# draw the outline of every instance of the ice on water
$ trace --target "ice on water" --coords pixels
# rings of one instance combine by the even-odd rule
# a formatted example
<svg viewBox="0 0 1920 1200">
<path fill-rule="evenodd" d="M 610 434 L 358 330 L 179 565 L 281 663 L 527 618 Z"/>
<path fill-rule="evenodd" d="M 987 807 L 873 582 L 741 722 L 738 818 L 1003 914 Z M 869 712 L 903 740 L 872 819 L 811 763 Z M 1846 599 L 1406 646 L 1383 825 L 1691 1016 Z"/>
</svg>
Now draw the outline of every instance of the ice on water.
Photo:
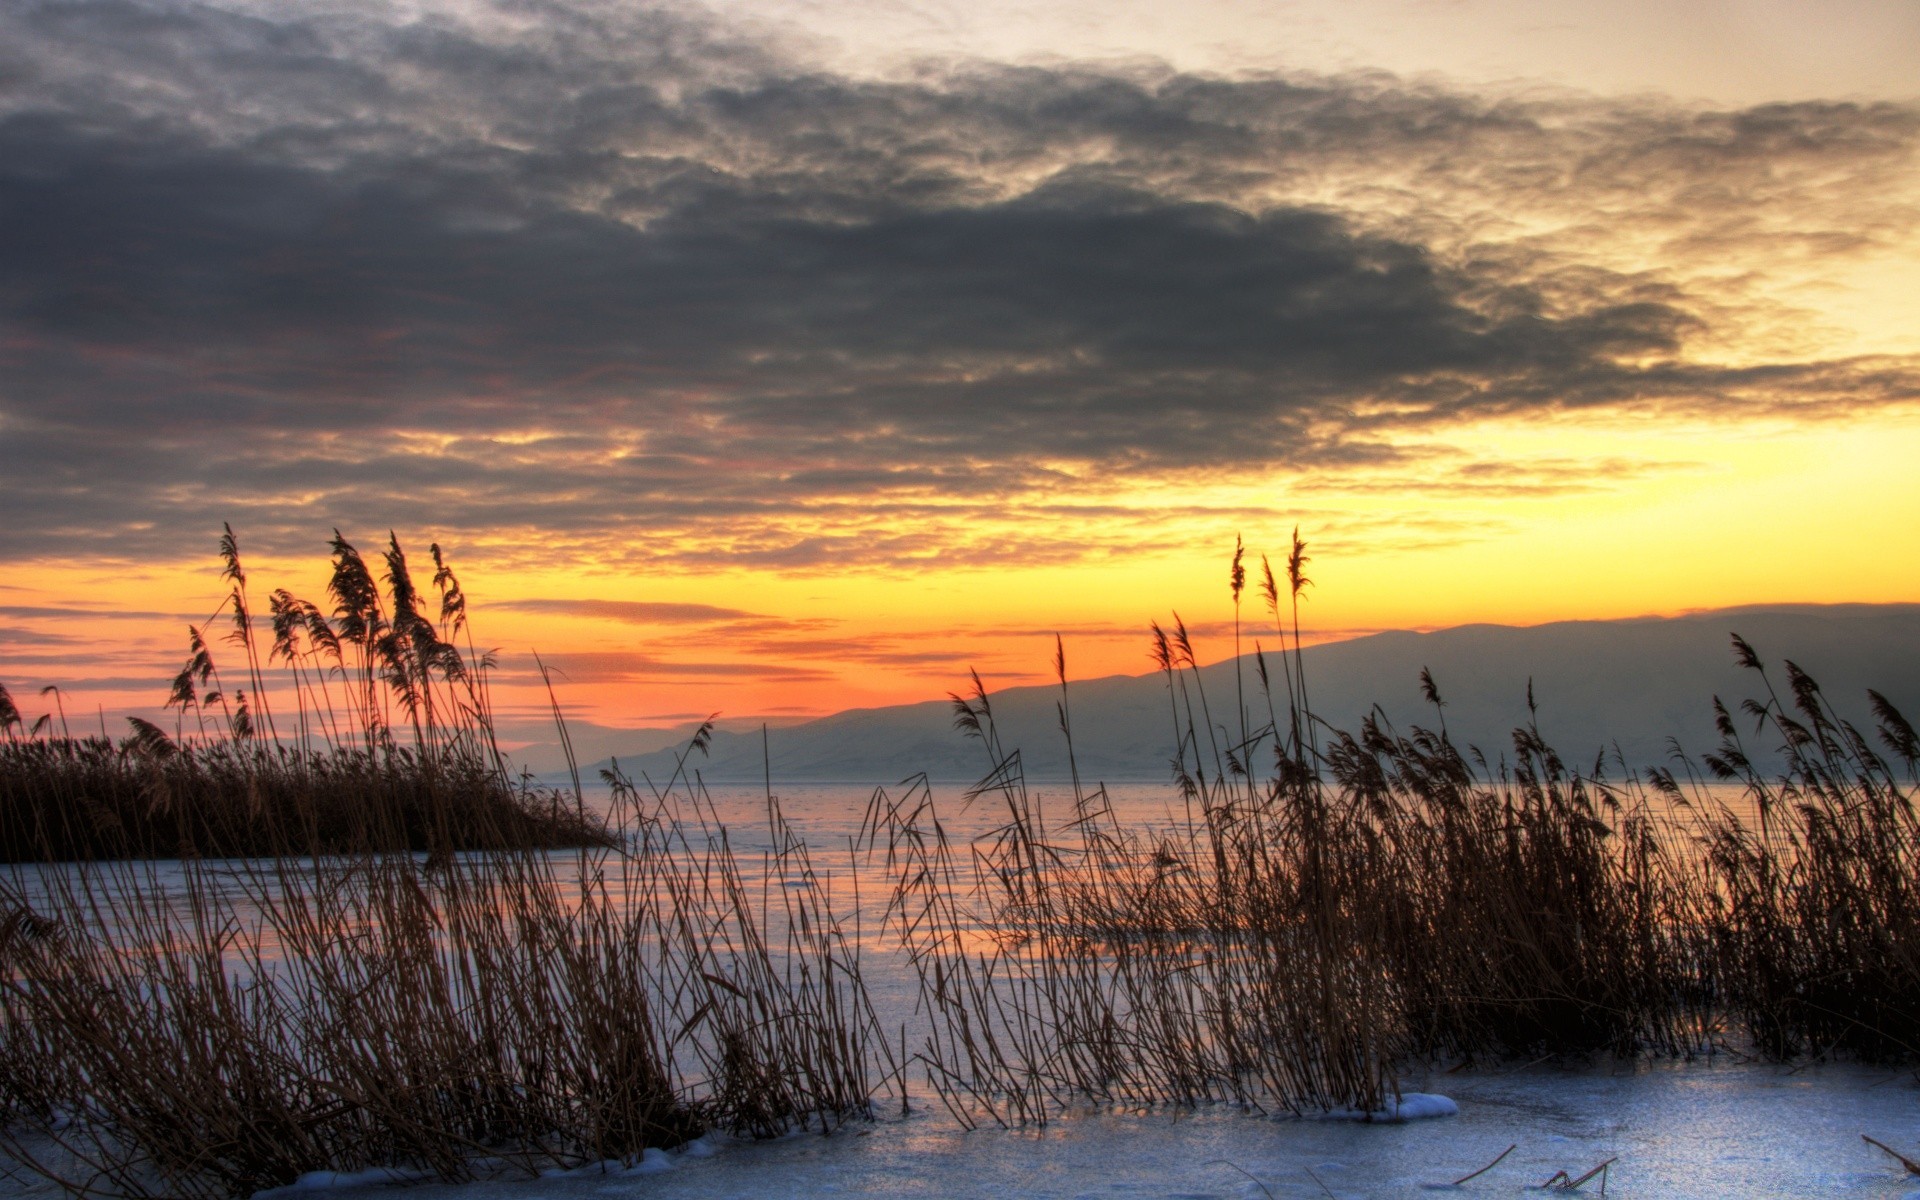
<svg viewBox="0 0 1920 1200">
<path fill-rule="evenodd" d="M 833 1132 L 754 1142 L 712 1134 L 685 1145 L 533 1179 L 435 1185 L 399 1171 L 314 1172 L 273 1194 L 284 1198 L 322 1192 L 331 1200 L 584 1200 L 589 1197 L 683 1200 L 803 1197 L 1099 1198 L 1400 1197 L 1446 1191 L 1483 1196 L 1525 1195 L 1562 1170 L 1575 1178 L 1611 1158 L 1606 1195 L 1627 1198 L 1859 1196 L 1920 1199 L 1920 1185 L 1889 1157 L 1860 1140 L 1865 1133 L 1920 1158 L 1920 1087 L 1912 1072 L 1830 1064 L 1789 1068 L 1739 1062 L 1724 1054 L 1710 1062 L 1664 1065 L 1602 1063 L 1577 1070 L 1549 1067 L 1402 1078 L 1403 1092 L 1377 1112 L 1334 1114 L 1347 1119 L 1282 1119 L 1221 1105 L 1194 1110 L 1066 1113 L 1039 1130 L 963 1129 L 924 1088 L 913 1094 L 914 1113 L 847 1125 Z M 786 798 L 788 811 L 818 844 L 834 845 L 845 798 L 823 789 Z M 877 956 L 864 962 L 878 1003 L 911 1005 L 912 987 L 880 969 Z M 17 1171 L 0 1179 L 0 1196 L 54 1194 Z M 740 839 L 750 856 L 757 791 L 741 804 Z M 1488 1164 L 1510 1144 L 1517 1148 L 1497 1166 L 1456 1189 L 1448 1184 Z M 877 930 L 868 924 L 869 954 L 878 950 Z"/>
</svg>

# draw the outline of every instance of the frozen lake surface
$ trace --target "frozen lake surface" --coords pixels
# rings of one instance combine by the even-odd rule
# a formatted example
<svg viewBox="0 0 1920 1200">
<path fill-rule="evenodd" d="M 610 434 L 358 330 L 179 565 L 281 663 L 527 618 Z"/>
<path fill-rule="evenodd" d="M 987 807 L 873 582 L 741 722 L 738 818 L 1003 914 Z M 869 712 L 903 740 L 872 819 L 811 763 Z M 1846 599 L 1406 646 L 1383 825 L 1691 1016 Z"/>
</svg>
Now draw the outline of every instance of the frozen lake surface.
<svg viewBox="0 0 1920 1200">
<path fill-rule="evenodd" d="M 1920 1083 L 1912 1071 L 1839 1064 L 1781 1067 L 1719 1054 L 1710 1064 L 1605 1063 L 1573 1070 L 1546 1065 L 1402 1077 L 1404 1090 L 1450 1097 L 1457 1113 L 1401 1123 L 1273 1118 L 1221 1104 L 1196 1110 L 1088 1111 L 1063 1114 L 1042 1129 L 963 1128 L 916 1079 L 909 1116 L 882 1090 L 877 1120 L 760 1143 L 713 1134 L 681 1149 L 555 1177 L 396 1187 L 390 1182 L 308 1179 L 304 1186 L 262 1195 L 323 1196 L 330 1200 L 569 1200 L 603 1196 L 676 1198 L 866 1196 L 1123 1198 L 1393 1197 L 1426 1195 L 1511 1196 L 1537 1193 L 1551 1178 L 1580 1178 L 1604 1162 L 1611 1165 L 1579 1188 L 1581 1194 L 1625 1197 L 1920 1197 L 1920 1181 L 1862 1134 L 1920 1159 Z M 782 801 L 838 893 L 855 873 L 846 847 L 867 797 L 824 786 L 787 790 Z M 911 1007 L 913 990 L 903 969 L 889 969 L 877 896 L 872 890 L 845 895 L 847 909 L 861 911 L 869 985 L 883 1011 Z M 743 789 L 716 795 L 716 807 L 748 860 L 765 846 L 764 793 Z M 1144 823 L 1178 821 L 1163 788 L 1116 789 L 1116 809 Z M 0 1180 L 0 1196 L 57 1195 L 46 1182 L 15 1174 Z M 963 837 L 997 818 L 984 804 L 953 818 Z M 1450 1183 L 1486 1166 L 1510 1146 L 1515 1149 L 1495 1166 L 1456 1188 Z"/>
<path fill-rule="evenodd" d="M 938 1109 L 852 1126 L 828 1138 L 807 1133 L 762 1143 L 707 1137 L 687 1152 L 650 1155 L 637 1172 L 616 1174 L 590 1168 L 563 1178 L 416 1187 L 362 1186 L 326 1189 L 327 1200 L 570 1200 L 604 1196 L 688 1200 L 837 1196 L 1120 1198 L 1398 1197 L 1428 1195 L 1505 1196 L 1532 1194 L 1559 1171 L 1577 1177 L 1609 1159 L 1605 1194 L 1611 1197 L 1920 1197 L 1920 1181 L 1860 1137 L 1866 1133 L 1909 1153 L 1920 1149 L 1920 1088 L 1910 1073 L 1831 1064 L 1794 1069 L 1722 1061 L 1711 1064 L 1463 1073 L 1414 1081 L 1458 1101 L 1458 1115 L 1398 1124 L 1262 1117 L 1230 1109 L 1070 1115 L 1038 1131 L 964 1130 Z M 1494 1168 L 1457 1188 L 1447 1184 L 1486 1165 L 1510 1145 L 1517 1148 Z M 1598 1196 L 1602 1181 L 1596 1176 L 1579 1193 Z"/>
<path fill-rule="evenodd" d="M 1458 1101 L 1458 1115 L 1399 1124 L 1267 1118 L 1229 1109 L 1069 1115 L 1038 1131 L 964 1130 L 938 1109 L 851 1126 L 829 1137 L 802 1133 L 766 1143 L 707 1137 L 686 1151 L 649 1155 L 636 1172 L 614 1173 L 591 1168 L 564 1177 L 401 1187 L 377 1183 L 262 1194 L 348 1200 L 585 1200 L 594 1196 L 702 1200 L 835 1196 L 1007 1197 L 1247 1200 L 1297 1197 L 1516 1196 L 1533 1194 L 1559 1171 L 1577 1177 L 1610 1158 L 1605 1194 L 1614 1197 L 1920 1197 L 1920 1181 L 1860 1137 L 1867 1133 L 1911 1155 L 1920 1148 L 1920 1090 L 1911 1073 L 1829 1065 L 1793 1069 L 1721 1061 L 1713 1064 L 1465 1073 L 1417 1081 Z M 1448 1183 L 1486 1165 L 1511 1144 L 1517 1148 L 1493 1169 L 1456 1188 Z M 52 1195 L 51 1186 L 15 1179 L 8 1195 Z M 1580 1193 L 1600 1195 L 1597 1176 Z"/>
</svg>

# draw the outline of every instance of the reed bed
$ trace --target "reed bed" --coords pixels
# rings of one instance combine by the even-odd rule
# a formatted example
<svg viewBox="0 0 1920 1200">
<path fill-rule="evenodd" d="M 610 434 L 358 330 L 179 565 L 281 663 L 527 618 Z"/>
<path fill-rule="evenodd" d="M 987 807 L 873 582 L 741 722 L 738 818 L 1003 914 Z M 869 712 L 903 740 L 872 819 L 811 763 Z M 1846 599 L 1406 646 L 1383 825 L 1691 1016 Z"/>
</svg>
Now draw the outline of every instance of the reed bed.
<svg viewBox="0 0 1920 1200">
<path fill-rule="evenodd" d="M 303 754 L 285 746 L 196 745 L 157 755 L 135 740 L 90 739 L 39 738 L 0 743 L 0 861 L 255 856 L 295 843 L 321 853 L 379 850 L 589 845 L 606 841 L 610 832 L 567 791 L 511 778 L 484 760 L 456 753 L 428 758 L 405 746 L 371 752 L 348 746 Z"/>
<path fill-rule="evenodd" d="M 713 1130 L 772 1137 L 795 1127 L 829 1128 L 862 1115 L 892 1064 L 864 990 L 858 957 L 816 881 L 806 850 L 770 803 L 775 844 L 754 887 L 696 786 L 645 795 L 615 772 L 617 844 L 561 853 L 502 847 L 439 857 L 384 853 L 307 857 L 289 853 L 235 863 L 86 862 L 0 875 L 0 959 L 9 983 L 0 993 L 6 1143 L 16 1158 L 77 1194 L 185 1197 L 243 1196 L 323 1170 L 453 1180 L 634 1160 Z"/>
<path fill-rule="evenodd" d="M 952 845 L 926 780 L 875 792 L 862 837 L 867 856 L 894 882 L 889 917 L 908 951 L 932 1025 L 917 1053 L 933 1088 L 963 1121 L 1035 1122 L 1068 1104 L 1236 1102 L 1268 1111 L 1393 1113 L 1406 1065 L 1549 1056 L 1847 1053 L 1876 1058 L 1910 1058 L 1919 1045 L 1920 853 L 1911 798 L 1920 739 L 1884 696 L 1872 695 L 1878 739 L 1904 767 L 1904 775 L 1835 713 L 1806 673 L 1787 663 L 1791 706 L 1781 702 L 1754 652 L 1735 635 L 1734 650 L 1768 697 L 1744 708 L 1780 744 L 1785 767 L 1772 777 L 1755 769 L 1719 700 L 1724 744 L 1697 767 L 1682 758 L 1643 777 L 1600 758 L 1581 771 L 1546 744 L 1530 715 L 1497 757 L 1452 742 L 1437 682 L 1422 672 L 1436 727 L 1396 731 L 1377 710 L 1351 732 L 1330 728 L 1312 712 L 1296 614 L 1308 560 L 1297 534 L 1281 575 L 1260 564 L 1278 652 L 1254 644 L 1253 669 L 1229 697 L 1208 697 L 1185 625 L 1152 630 L 1178 751 L 1170 765 L 1183 811 L 1163 829 L 1124 828 L 1074 766 L 1070 802 L 1050 817 L 1026 783 L 1018 749 L 1003 747 L 984 687 L 954 698 L 956 726 L 983 744 L 990 770 L 964 801 L 991 804 L 1005 819 L 972 845 Z M 1060 728 L 1073 755 L 1064 650 L 1056 648 Z M 1228 576 L 1237 610 L 1247 580 L 1240 548 Z M 1741 784 L 1743 814 L 1702 781 Z"/>
<path fill-rule="evenodd" d="M 438 620 L 428 619 L 397 540 L 390 540 L 381 577 L 335 532 L 330 615 L 282 591 L 271 598 L 271 645 L 260 646 L 232 530 L 222 540 L 230 679 L 224 682 L 205 626 L 189 629 L 190 654 L 173 687 L 174 731 L 139 720 L 123 741 L 71 737 L 60 706 L 26 728 L 10 695 L 0 693 L 0 893 L 0 1139 L 18 1161 L 77 1195 L 240 1197 L 324 1171 L 452 1180 L 626 1161 L 717 1129 L 757 1137 L 864 1115 L 881 1079 L 902 1079 L 868 1003 L 857 953 L 771 793 L 766 814 L 774 847 L 758 865 L 739 861 L 695 774 L 679 771 L 661 788 L 606 771 L 611 808 L 589 811 L 575 764 L 570 792 L 515 778 L 496 741 L 487 684 L 492 657 L 474 648 L 460 584 L 434 546 Z"/>
<path fill-rule="evenodd" d="M 189 654 L 170 691 L 173 732 L 136 716 L 125 738 L 71 736 L 58 686 L 42 688 L 54 706 L 29 726 L 3 684 L 0 692 L 0 860 L 258 855 L 296 844 L 307 852 L 586 845 L 606 840 L 607 832 L 581 805 L 576 771 L 573 795 L 513 775 L 496 737 L 487 678 L 494 661 L 473 644 L 465 594 L 437 543 L 431 549 L 438 614 L 416 585 L 398 539 L 390 537 L 380 574 L 336 530 L 332 539 L 331 614 L 281 589 L 272 593 L 265 621 L 255 616 L 236 536 L 228 526 L 219 546 L 228 593 L 208 621 L 188 628 Z"/>
<path fill-rule="evenodd" d="M 1721 746 L 1702 760 L 1711 776 L 1738 785 L 1753 817 L 1740 818 L 1667 772 L 1655 779 L 1664 792 L 1701 812 L 1714 958 L 1729 1011 L 1762 1052 L 1777 1058 L 1840 1052 L 1871 1060 L 1909 1060 L 1920 1052 L 1920 830 L 1912 801 L 1920 741 L 1908 720 L 1880 693 L 1868 693 L 1877 727 L 1872 741 L 1837 713 L 1812 678 L 1790 661 L 1783 664 L 1790 699 L 1783 701 L 1756 651 L 1736 636 L 1734 654 L 1759 679 L 1763 695 L 1740 705 L 1760 736 L 1771 736 L 1785 760 L 1785 770 L 1771 776 L 1755 767 L 1733 714 L 1715 700 Z"/>
</svg>

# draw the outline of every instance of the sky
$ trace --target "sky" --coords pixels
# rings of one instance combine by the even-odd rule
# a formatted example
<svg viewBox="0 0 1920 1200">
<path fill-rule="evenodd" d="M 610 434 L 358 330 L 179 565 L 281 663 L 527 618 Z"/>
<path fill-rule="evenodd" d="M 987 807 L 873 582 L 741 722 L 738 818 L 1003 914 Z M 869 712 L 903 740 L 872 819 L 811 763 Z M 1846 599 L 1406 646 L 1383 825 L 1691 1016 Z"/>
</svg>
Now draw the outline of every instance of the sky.
<svg viewBox="0 0 1920 1200">
<path fill-rule="evenodd" d="M 226 594 L 215 547 L 230 522 L 257 598 L 279 587 L 324 606 L 334 530 L 372 557 L 396 538 L 424 579 L 432 543 L 457 570 L 507 718 L 539 717 L 537 649 L 578 721 L 639 728 L 722 714 L 780 720 L 943 695 L 975 668 L 994 686 L 1047 679 L 1057 632 L 1076 677 L 1148 671 L 1146 623 L 1180 613 L 1208 659 L 1232 651 L 1231 551 L 1284 557 L 1296 527 L 1309 546 L 1306 635 L 1680 612 L 1744 603 L 1920 600 L 1920 86 L 1920 5 L 1648 2 L 720 0 L 710 7 L 568 0 L 284 3 L 25 0 L 0 7 L 0 674 L 30 716 L 61 700 L 74 722 L 156 714 L 188 641 Z M 1275 636 L 1261 602 L 1247 596 L 1248 635 Z"/>
</svg>

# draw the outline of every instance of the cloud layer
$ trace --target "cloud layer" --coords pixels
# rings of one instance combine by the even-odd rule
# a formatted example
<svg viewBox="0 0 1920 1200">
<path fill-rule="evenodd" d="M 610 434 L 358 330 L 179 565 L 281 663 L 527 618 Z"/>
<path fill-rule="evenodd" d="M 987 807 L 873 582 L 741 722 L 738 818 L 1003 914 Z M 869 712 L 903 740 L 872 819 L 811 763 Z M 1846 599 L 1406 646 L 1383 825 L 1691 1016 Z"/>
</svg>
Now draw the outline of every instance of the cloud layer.
<svg viewBox="0 0 1920 1200">
<path fill-rule="evenodd" d="M 1916 398 L 1920 366 L 1899 357 L 1839 358 L 1762 337 L 1778 316 L 1740 274 L 1871 253 L 1913 225 L 1920 112 L 1894 105 L 1801 104 L 1723 113 L 1569 96 L 1482 98 L 1380 78 L 1200 78 L 1155 71 L 946 65 L 895 81 L 836 77 L 684 13 L 546 1 L 404 20 L 381 11 L 284 19 L 201 5 L 88 0 L 13 5 L 0 12 L 0 505 L 0 558 L 179 555 L 232 519 L 265 548 L 307 548 L 328 529 L 405 525 L 542 545 L 542 554 L 797 566 L 1072 557 L 1138 543 L 1120 485 L 1419 467 L 1462 421 L 1570 410 L 1812 418 Z M 1493 466 L 1463 461 L 1459 486 L 1482 486 Z"/>
</svg>

